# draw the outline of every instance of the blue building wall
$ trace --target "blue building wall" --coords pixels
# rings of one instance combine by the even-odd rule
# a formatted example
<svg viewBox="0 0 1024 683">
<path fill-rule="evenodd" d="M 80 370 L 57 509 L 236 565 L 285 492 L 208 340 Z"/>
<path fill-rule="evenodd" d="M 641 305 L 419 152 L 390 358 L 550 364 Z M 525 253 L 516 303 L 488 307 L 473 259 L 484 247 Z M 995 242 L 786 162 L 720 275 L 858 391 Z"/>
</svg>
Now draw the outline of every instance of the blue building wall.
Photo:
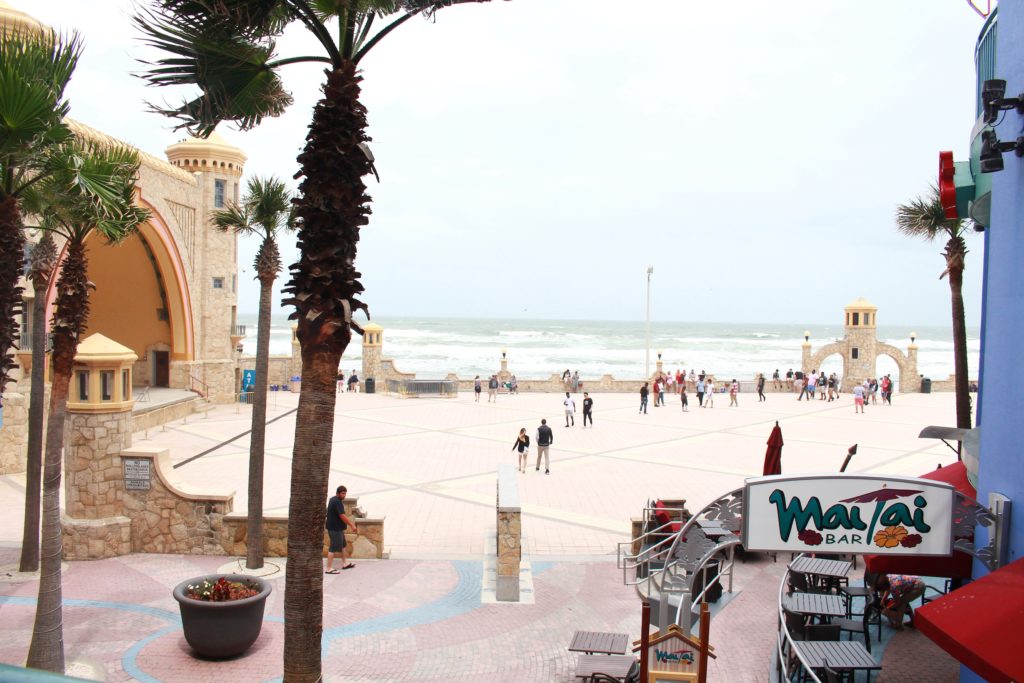
<svg viewBox="0 0 1024 683">
<path fill-rule="evenodd" d="M 1020 351 L 1024 337 L 1024 160 L 1009 151 L 1003 156 L 1005 169 L 992 175 L 992 210 L 990 226 L 986 230 L 982 336 L 983 340 L 981 399 L 985 411 L 980 417 L 981 439 L 978 500 L 986 505 L 990 492 L 1007 495 L 1013 502 L 1010 536 L 1010 561 L 1024 557 L 1024 402 L 1020 393 L 1024 354 Z M 996 57 L 996 77 L 1007 80 L 1006 97 L 1014 97 L 1024 91 L 1024 0 L 1006 0 L 999 5 Z M 1007 112 L 995 129 L 1000 141 L 1011 141 L 1024 134 L 1024 116 L 1012 110 Z M 963 667 L 961 681 L 982 681 L 972 672 Z M 974 577 L 979 579 L 987 570 L 975 562 Z M 987 535 L 984 529 L 979 529 L 979 539 Z"/>
</svg>

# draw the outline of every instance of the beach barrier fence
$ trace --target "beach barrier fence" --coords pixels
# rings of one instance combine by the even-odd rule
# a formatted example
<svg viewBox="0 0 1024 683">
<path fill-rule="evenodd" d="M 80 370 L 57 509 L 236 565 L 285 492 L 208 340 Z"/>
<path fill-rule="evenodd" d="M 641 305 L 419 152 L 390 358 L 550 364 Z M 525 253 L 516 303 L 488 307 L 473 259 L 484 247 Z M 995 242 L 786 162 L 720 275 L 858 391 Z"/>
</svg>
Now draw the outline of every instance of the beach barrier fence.
<svg viewBox="0 0 1024 683">
<path fill-rule="evenodd" d="M 395 393 L 405 397 L 415 397 L 436 395 L 443 397 L 457 397 L 458 391 L 458 382 L 451 380 L 427 380 L 405 379 L 400 380 L 388 379 L 385 384 L 387 393 Z"/>
</svg>

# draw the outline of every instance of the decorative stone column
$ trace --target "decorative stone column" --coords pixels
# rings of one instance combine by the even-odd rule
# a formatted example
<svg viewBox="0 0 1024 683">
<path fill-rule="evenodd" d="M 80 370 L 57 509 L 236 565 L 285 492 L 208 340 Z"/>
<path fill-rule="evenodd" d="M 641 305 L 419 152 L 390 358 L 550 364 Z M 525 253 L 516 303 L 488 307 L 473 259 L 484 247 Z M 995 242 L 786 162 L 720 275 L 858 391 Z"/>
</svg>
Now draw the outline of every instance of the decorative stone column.
<svg viewBox="0 0 1024 683">
<path fill-rule="evenodd" d="M 921 385 L 921 376 L 918 371 L 917 361 L 918 353 L 918 345 L 916 345 L 916 332 L 911 332 L 911 342 L 908 346 L 907 351 L 907 359 L 905 363 L 900 369 L 900 388 L 902 393 L 915 393 L 920 391 Z"/>
<path fill-rule="evenodd" d="M 657 354 L 656 368 L 655 377 L 661 376 L 664 374 L 663 370 L 662 351 L 658 349 Z"/>
<path fill-rule="evenodd" d="M 498 467 L 496 518 L 496 551 L 497 555 L 496 600 L 501 601 L 520 602 L 520 587 L 521 551 L 521 509 L 518 492 L 518 477 L 511 464 L 505 463 Z"/>
<path fill-rule="evenodd" d="M 65 447 L 65 514 L 62 521 L 64 558 L 71 560 L 100 559 L 131 553 L 130 520 L 123 515 L 123 498 L 126 474 L 122 468 L 120 451 L 131 446 L 132 380 L 132 365 L 137 358 L 135 352 L 100 334 L 94 334 L 80 343 L 77 351 L 67 406 L 67 439 Z"/>
<path fill-rule="evenodd" d="M 374 323 L 369 323 L 363 327 L 364 331 L 362 347 L 362 371 L 363 381 L 372 377 L 379 382 L 385 379 L 381 373 L 382 348 L 383 344 L 383 327 Z"/>
<path fill-rule="evenodd" d="M 812 356 L 812 346 L 809 340 L 810 336 L 810 331 L 804 331 L 804 341 L 802 345 L 802 352 L 801 369 L 805 376 L 809 374 L 811 370 Z"/>
<path fill-rule="evenodd" d="M 503 384 L 510 380 L 511 374 L 508 369 L 507 351 L 504 347 L 501 351 L 502 355 L 500 363 L 500 369 L 498 375 L 499 382 Z"/>
</svg>

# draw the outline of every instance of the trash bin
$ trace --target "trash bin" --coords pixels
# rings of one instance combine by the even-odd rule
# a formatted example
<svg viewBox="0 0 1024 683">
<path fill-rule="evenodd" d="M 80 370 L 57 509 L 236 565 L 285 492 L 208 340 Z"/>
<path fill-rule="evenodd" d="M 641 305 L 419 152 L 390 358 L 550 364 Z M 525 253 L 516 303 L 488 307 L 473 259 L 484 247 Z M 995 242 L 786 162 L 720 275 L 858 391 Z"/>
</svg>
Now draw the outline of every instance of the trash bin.
<svg viewBox="0 0 1024 683">
<path fill-rule="evenodd" d="M 290 391 L 295 393 L 299 393 L 301 389 L 301 376 L 292 376 L 290 382 Z"/>
<path fill-rule="evenodd" d="M 364 385 L 364 389 L 365 393 L 370 394 L 375 393 L 375 379 L 371 377 L 366 379 Z"/>
<path fill-rule="evenodd" d="M 921 393 L 930 394 L 932 391 L 932 380 L 926 377 L 921 379 Z"/>
</svg>

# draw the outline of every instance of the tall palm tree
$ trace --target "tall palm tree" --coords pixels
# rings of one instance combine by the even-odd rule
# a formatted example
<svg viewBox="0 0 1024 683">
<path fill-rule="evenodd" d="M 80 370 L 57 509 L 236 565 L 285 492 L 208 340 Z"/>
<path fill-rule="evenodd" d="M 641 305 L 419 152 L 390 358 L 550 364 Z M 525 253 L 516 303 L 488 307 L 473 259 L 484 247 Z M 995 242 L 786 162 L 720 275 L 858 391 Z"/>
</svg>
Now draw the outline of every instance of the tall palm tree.
<svg viewBox="0 0 1024 683">
<path fill-rule="evenodd" d="M 60 567 L 62 552 L 60 505 L 61 464 L 68 392 L 76 349 L 88 322 L 90 283 L 87 276 L 86 238 L 94 232 L 112 243 L 123 240 L 150 216 L 148 210 L 134 205 L 135 187 L 140 161 L 136 151 L 123 147 L 75 140 L 50 153 L 45 167 L 46 175 L 35 189 L 42 199 L 41 228 L 64 237 L 66 241 L 64 256 L 56 286 L 57 291 L 53 321 L 53 372 L 43 468 L 42 540 L 40 581 L 35 621 L 27 666 L 63 673 L 64 665 Z"/>
<path fill-rule="evenodd" d="M 254 266 L 260 286 L 255 373 L 248 481 L 247 552 L 246 568 L 257 569 L 263 567 L 263 480 L 270 336 L 273 284 L 282 266 L 277 240 L 279 229 L 292 226 L 291 209 L 292 198 L 284 183 L 276 178 L 255 178 L 250 180 L 241 205 L 233 204 L 227 208 L 213 213 L 212 220 L 215 227 L 224 232 L 259 236 L 262 240 L 254 261 Z"/>
<path fill-rule="evenodd" d="M 295 209 L 300 257 L 291 267 L 285 303 L 293 305 L 302 360 L 302 386 L 296 420 L 289 508 L 288 569 L 285 594 L 284 680 L 289 682 L 321 680 L 323 531 L 334 420 L 336 370 L 353 332 L 363 332 L 352 318 L 353 311 L 367 308 L 358 296 L 364 290 L 355 263 L 360 228 L 368 223 L 370 197 L 362 178 L 373 170 L 366 129 L 366 109 L 360 101 L 359 63 L 381 40 L 407 21 L 418 16 L 431 17 L 443 7 L 487 0 L 151 0 L 151 10 L 135 17 L 147 43 L 167 54 L 151 63 L 144 77 L 153 85 L 199 87 L 199 94 L 174 108 L 155 108 L 198 135 L 208 135 L 220 121 L 231 121 L 244 131 L 257 126 L 263 118 L 281 114 L 291 101 L 277 72 L 286 64 L 313 63 L 324 67 L 323 96 L 314 108 L 296 178 L 302 178 Z M 277 58 L 274 39 L 294 21 L 310 32 L 322 50 L 319 54 Z"/>
<path fill-rule="evenodd" d="M 908 203 L 899 205 L 896 210 L 896 224 L 899 231 L 909 236 L 932 241 L 940 237 L 947 238 L 943 254 L 947 267 L 940 275 L 940 280 L 947 275 L 951 294 L 957 427 L 969 429 L 972 425 L 967 356 L 967 341 L 965 315 L 962 286 L 967 250 L 964 237 L 969 231 L 970 221 L 963 219 L 952 219 L 946 218 L 937 187 L 932 186 L 927 196 L 919 197 Z"/>
<path fill-rule="evenodd" d="M 81 49 L 77 36 L 59 37 L 52 33 L 40 35 L 17 32 L 0 36 L 0 398 L 8 381 L 15 360 L 8 353 L 18 340 L 17 318 L 23 304 L 18 278 L 22 275 L 25 243 L 20 202 L 23 193 L 46 174 L 45 162 L 48 152 L 70 138 L 71 133 L 62 121 L 70 109 L 63 93 L 74 71 Z"/>
<path fill-rule="evenodd" d="M 45 232 L 29 252 L 28 275 L 34 286 L 34 297 L 31 315 L 32 351 L 31 386 L 28 425 L 28 437 L 26 463 L 26 489 L 23 526 L 23 537 L 19 567 L 21 572 L 33 572 L 39 569 L 39 548 L 41 481 L 45 384 L 45 371 L 47 327 L 45 319 L 46 294 L 57 256 L 56 247 L 50 233 Z"/>
</svg>

